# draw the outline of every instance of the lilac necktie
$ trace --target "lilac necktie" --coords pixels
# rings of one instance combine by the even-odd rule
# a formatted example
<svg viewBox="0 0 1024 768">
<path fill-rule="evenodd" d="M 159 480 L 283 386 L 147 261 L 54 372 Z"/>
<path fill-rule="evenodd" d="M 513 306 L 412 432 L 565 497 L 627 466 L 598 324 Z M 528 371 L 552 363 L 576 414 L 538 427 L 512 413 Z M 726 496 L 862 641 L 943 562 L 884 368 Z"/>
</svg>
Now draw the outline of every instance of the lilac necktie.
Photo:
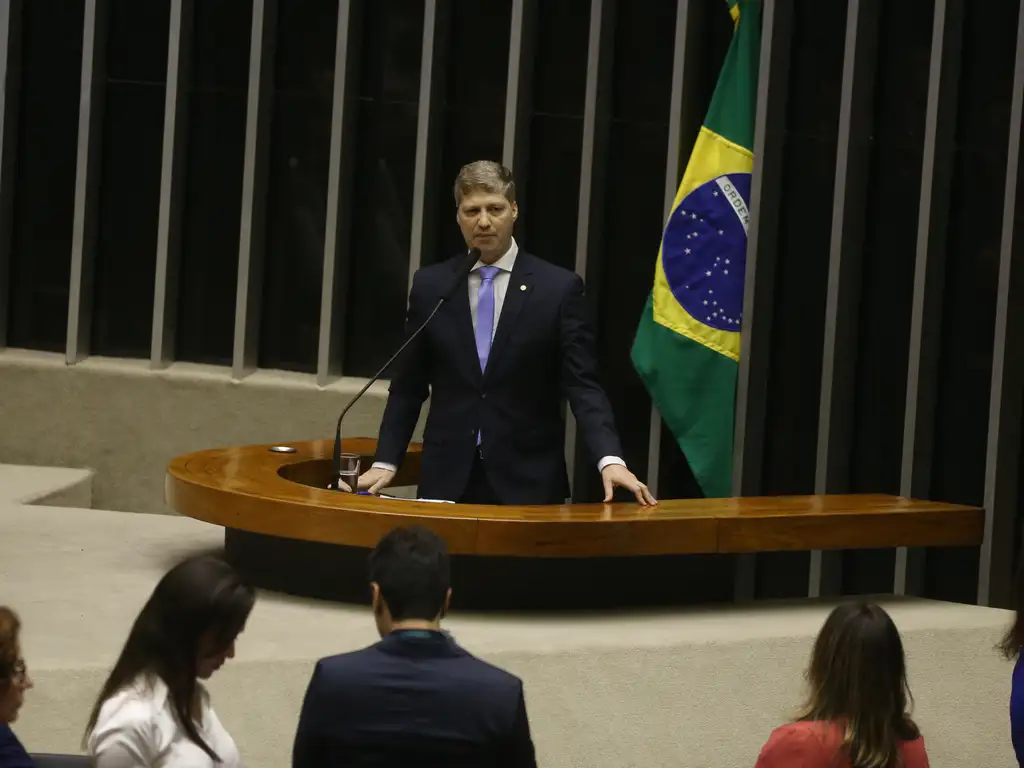
<svg viewBox="0 0 1024 768">
<path fill-rule="evenodd" d="M 475 336 L 477 351 L 482 373 L 486 369 L 492 342 L 495 314 L 494 279 L 500 270 L 494 266 L 482 266 L 476 270 L 480 276 L 476 317 Z"/>
<path fill-rule="evenodd" d="M 481 371 L 485 371 L 491 348 L 495 316 L 494 279 L 500 269 L 494 266 L 482 266 L 476 270 L 480 276 L 480 285 L 478 291 L 478 299 L 476 316 L 475 335 L 476 344 Z M 477 446 L 481 445 L 481 433 L 477 432 Z"/>
</svg>

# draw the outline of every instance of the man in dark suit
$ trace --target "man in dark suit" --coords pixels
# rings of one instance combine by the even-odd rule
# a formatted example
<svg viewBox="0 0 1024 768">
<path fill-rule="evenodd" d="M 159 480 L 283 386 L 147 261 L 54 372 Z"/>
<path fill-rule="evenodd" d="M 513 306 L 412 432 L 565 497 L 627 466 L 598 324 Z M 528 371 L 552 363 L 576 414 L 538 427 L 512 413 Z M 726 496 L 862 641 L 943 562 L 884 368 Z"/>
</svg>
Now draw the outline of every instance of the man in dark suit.
<svg viewBox="0 0 1024 768">
<path fill-rule="evenodd" d="M 603 480 L 606 501 L 611 501 L 613 488 L 620 485 L 633 493 L 642 505 L 656 503 L 647 488 L 625 466 L 610 404 L 599 382 L 593 335 L 587 320 L 583 281 L 579 276 L 520 250 L 512 235 L 518 212 L 511 172 L 496 162 L 480 161 L 463 167 L 455 182 L 457 220 L 468 248 L 480 251 L 477 263 L 396 367 L 381 425 L 375 464 L 360 477 L 359 488 L 376 492 L 390 484 L 405 454 L 425 399 L 430 395 L 431 403 L 424 436 L 419 492 L 421 497 L 482 504 L 550 504 L 563 502 L 568 494 L 561 401 L 567 399 Z M 461 254 L 452 259 L 417 271 L 410 294 L 407 333 L 420 326 L 451 285 L 468 256 Z"/>
<path fill-rule="evenodd" d="M 425 528 L 411 527 L 392 530 L 378 544 L 369 560 L 373 611 L 382 641 L 365 649 L 320 660 L 308 685 L 293 750 L 293 768 L 318 768 L 372 766 L 415 766 L 536 768 L 521 679 L 471 656 L 439 627 L 451 597 L 448 554 L 443 540 Z"/>
</svg>

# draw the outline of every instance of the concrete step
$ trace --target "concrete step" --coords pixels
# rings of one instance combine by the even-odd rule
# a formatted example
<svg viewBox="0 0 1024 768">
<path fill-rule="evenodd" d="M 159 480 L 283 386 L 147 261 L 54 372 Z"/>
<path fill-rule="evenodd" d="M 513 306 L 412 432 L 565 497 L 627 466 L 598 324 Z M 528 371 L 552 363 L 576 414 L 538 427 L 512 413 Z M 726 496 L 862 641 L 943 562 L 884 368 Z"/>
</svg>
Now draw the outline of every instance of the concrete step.
<svg viewBox="0 0 1024 768">
<path fill-rule="evenodd" d="M 60 507 L 87 508 L 92 507 L 93 482 L 94 472 L 90 469 L 12 465 L 0 464 L 0 503 L 30 504 Z"/>
<path fill-rule="evenodd" d="M 456 613 L 445 624 L 469 651 L 522 677 L 540 764 L 573 768 L 751 766 L 772 728 L 791 717 L 802 697 L 802 676 L 815 636 L 832 605 L 829 601 L 797 601 L 743 606 L 696 606 L 688 609 L 592 613 Z M 14 606 L 23 620 L 22 645 L 35 685 L 14 728 L 31 752 L 76 752 L 93 701 L 138 612 L 161 575 L 184 554 L 220 549 L 223 530 L 189 518 L 95 510 L 70 515 L 66 509 L 0 503 L 0 603 Z M 1006 705 L 1012 668 L 993 648 L 1013 614 L 997 609 L 913 599 L 884 598 L 883 603 L 902 632 L 919 722 L 934 768 L 1007 768 L 1015 764 L 1007 729 Z M 235 738 L 248 768 L 279 768 L 288 764 L 302 697 L 317 658 L 374 643 L 376 636 L 370 609 L 263 593 L 238 643 L 238 656 L 209 682 L 218 715 Z"/>
</svg>

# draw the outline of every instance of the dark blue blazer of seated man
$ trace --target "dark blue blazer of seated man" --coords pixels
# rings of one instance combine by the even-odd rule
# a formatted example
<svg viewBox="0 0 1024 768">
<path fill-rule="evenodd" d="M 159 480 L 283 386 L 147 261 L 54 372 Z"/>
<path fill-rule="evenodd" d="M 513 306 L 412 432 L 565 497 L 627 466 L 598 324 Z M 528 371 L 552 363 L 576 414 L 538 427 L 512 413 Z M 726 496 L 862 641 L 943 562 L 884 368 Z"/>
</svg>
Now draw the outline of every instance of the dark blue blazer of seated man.
<svg viewBox="0 0 1024 768">
<path fill-rule="evenodd" d="M 383 538 L 369 558 L 374 617 L 382 640 L 368 648 L 319 660 L 307 689 L 293 749 L 293 768 L 334 768 L 368 766 L 392 766 L 404 768 L 535 768 L 536 764 L 521 679 L 470 655 L 439 627 L 450 598 L 448 551 L 439 536 L 420 527 L 396 528 Z"/>
<path fill-rule="evenodd" d="M 443 632 L 426 630 L 396 630 L 369 648 L 320 660 L 307 690 L 293 752 L 293 768 L 340 768 L 344 766 L 423 766 L 508 768 L 536 765 L 521 680 L 472 656 Z"/>
</svg>

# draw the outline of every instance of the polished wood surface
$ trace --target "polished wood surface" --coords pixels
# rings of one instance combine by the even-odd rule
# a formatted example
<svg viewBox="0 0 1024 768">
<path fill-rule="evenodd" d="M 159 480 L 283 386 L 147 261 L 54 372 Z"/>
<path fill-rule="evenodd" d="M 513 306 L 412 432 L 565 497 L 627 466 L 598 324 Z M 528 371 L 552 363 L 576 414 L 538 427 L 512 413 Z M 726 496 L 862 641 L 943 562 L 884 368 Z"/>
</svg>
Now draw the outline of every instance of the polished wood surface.
<svg viewBox="0 0 1024 768">
<path fill-rule="evenodd" d="M 651 509 L 630 503 L 535 506 L 485 506 L 394 500 L 325 490 L 330 473 L 331 440 L 288 443 L 296 453 L 272 453 L 267 445 L 213 449 L 178 457 L 169 466 L 166 482 L 167 503 L 181 514 L 229 528 L 286 538 L 370 548 L 390 529 L 399 524 L 422 524 L 445 538 L 453 554 L 538 557 L 595 557 L 910 546 L 971 546 L 981 544 L 985 514 L 980 508 L 880 495 L 799 496 L 666 500 Z M 420 446 L 412 447 L 394 485 L 414 485 L 419 471 Z M 344 451 L 363 454 L 366 469 L 376 446 L 371 438 L 344 440 Z"/>
</svg>

